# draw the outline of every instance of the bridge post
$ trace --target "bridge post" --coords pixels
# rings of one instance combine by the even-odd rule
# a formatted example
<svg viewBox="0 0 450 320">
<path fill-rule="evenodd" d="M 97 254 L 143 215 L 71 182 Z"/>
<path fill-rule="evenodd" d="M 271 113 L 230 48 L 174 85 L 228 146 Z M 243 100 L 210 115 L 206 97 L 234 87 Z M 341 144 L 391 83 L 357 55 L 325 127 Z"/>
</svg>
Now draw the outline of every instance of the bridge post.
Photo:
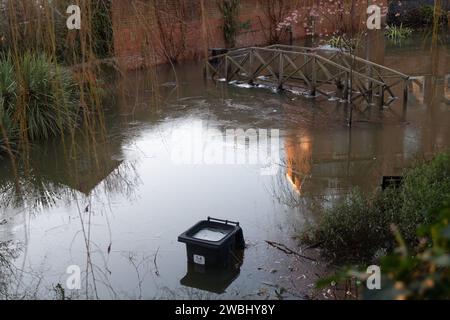
<svg viewBox="0 0 450 320">
<path fill-rule="evenodd" d="M 403 108 L 406 109 L 408 101 L 408 80 L 406 80 L 404 81 L 403 98 Z"/>
<path fill-rule="evenodd" d="M 386 103 L 387 107 L 396 99 L 396 94 L 391 90 L 394 85 L 404 85 L 403 100 L 405 107 L 408 101 L 409 76 L 388 68 L 354 56 L 352 64 L 346 59 L 347 55 L 338 56 L 334 55 L 330 58 L 326 55 L 322 55 L 315 50 L 304 49 L 296 47 L 285 49 L 285 46 L 253 47 L 236 49 L 228 54 L 219 55 L 220 62 L 216 68 L 210 64 L 206 67 L 208 71 L 213 70 L 213 75 L 220 74 L 229 82 L 235 79 L 240 82 L 244 81 L 253 84 L 260 82 L 269 83 L 281 91 L 288 81 L 290 86 L 306 84 L 311 96 L 315 97 L 318 92 L 330 98 L 330 93 L 320 91 L 321 85 L 329 85 L 334 83 L 341 93 L 342 99 L 351 104 L 361 98 L 371 105 L 376 104 L 376 99 L 379 98 L 379 105 L 382 109 Z M 386 72 L 389 77 L 398 80 L 391 84 L 387 83 L 383 78 Z M 303 63 L 299 67 L 295 61 L 299 58 L 303 58 Z M 366 64 L 362 67 L 354 68 L 356 62 Z M 354 86 L 356 91 L 352 92 Z M 388 96 L 385 101 L 386 92 Z M 248 67 L 243 67 L 249 63 Z M 294 58 L 290 59 L 292 54 Z"/>
<path fill-rule="evenodd" d="M 382 109 L 384 105 L 384 101 L 385 91 L 384 85 L 380 85 L 379 91 L 379 95 L 380 99 L 379 104 L 380 109 Z"/>
<path fill-rule="evenodd" d="M 253 49 L 250 49 L 249 54 L 249 77 L 250 75 L 248 83 L 251 85 L 254 85 L 253 76 L 254 72 L 253 71 Z"/>
<path fill-rule="evenodd" d="M 369 79 L 369 100 L 371 105 L 373 102 L 373 83 L 371 79 L 370 81 Z M 369 65 L 369 77 L 372 79 L 373 77 L 373 70 L 372 65 Z"/>
<path fill-rule="evenodd" d="M 348 100 L 349 90 L 349 74 L 347 71 L 345 74 L 345 84 L 343 94 L 343 99 Z"/>
<path fill-rule="evenodd" d="M 229 78 L 229 69 L 228 71 L 229 67 L 228 57 L 226 54 L 225 59 L 225 65 L 224 63 L 225 71 L 225 78 L 228 83 L 230 79 Z"/>
<path fill-rule="evenodd" d="M 283 80 L 284 74 L 283 76 L 284 66 L 284 58 L 283 53 L 280 53 L 279 56 L 279 64 L 278 69 L 279 67 L 278 74 L 278 90 L 282 90 L 283 88 Z"/>
<path fill-rule="evenodd" d="M 312 96 L 316 96 L 317 77 L 316 61 L 316 58 L 315 55 L 312 59 L 312 78 L 311 85 L 312 83 L 311 94 Z"/>
</svg>

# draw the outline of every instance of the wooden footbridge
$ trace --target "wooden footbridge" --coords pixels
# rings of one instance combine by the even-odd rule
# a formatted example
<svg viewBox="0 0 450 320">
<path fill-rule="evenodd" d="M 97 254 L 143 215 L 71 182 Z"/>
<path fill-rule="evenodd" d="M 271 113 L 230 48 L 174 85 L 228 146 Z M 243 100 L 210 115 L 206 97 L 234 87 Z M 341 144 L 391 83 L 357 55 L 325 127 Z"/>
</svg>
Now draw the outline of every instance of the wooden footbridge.
<svg viewBox="0 0 450 320">
<path fill-rule="evenodd" d="M 214 81 L 221 80 L 230 83 L 246 83 L 252 85 L 267 85 L 280 90 L 286 89 L 293 90 L 305 89 L 307 94 L 314 96 L 321 94 L 329 98 L 338 98 L 353 103 L 364 100 L 368 105 L 377 104 L 381 107 L 390 106 L 392 102 L 398 99 L 398 95 L 403 95 L 403 106 L 407 105 L 409 76 L 397 71 L 339 50 L 281 45 L 273 45 L 266 47 L 250 47 L 231 50 L 225 53 L 209 57 L 207 61 L 208 74 Z"/>
</svg>

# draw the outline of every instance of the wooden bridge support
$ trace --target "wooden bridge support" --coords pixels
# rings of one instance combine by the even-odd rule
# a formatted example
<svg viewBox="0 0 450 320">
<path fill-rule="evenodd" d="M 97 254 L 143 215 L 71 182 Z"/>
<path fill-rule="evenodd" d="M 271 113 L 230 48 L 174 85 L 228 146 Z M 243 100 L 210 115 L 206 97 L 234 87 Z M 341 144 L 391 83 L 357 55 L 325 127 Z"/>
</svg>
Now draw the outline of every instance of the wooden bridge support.
<svg viewBox="0 0 450 320">
<path fill-rule="evenodd" d="M 394 93 L 394 88 L 403 84 L 403 103 L 406 107 L 408 99 L 408 90 L 409 76 L 389 68 L 338 50 L 326 50 L 280 45 L 265 47 L 252 47 L 233 50 L 221 55 L 217 55 L 207 60 L 207 65 L 213 80 L 224 79 L 228 82 L 244 82 L 252 85 L 261 84 L 268 84 L 279 90 L 294 88 L 306 87 L 312 96 L 319 94 L 329 97 L 335 96 L 336 92 L 343 91 L 342 99 L 354 104 L 359 98 L 371 106 L 374 102 L 374 98 L 378 98 L 379 107 L 389 106 L 392 102 L 398 98 Z"/>
</svg>

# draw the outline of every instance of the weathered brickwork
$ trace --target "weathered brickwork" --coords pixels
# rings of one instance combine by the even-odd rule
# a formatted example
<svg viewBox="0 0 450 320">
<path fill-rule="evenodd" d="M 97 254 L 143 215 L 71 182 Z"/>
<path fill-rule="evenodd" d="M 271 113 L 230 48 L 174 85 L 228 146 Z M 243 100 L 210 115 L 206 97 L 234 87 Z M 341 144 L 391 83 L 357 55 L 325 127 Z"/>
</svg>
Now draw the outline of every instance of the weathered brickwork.
<svg viewBox="0 0 450 320">
<path fill-rule="evenodd" d="M 217 4 L 217 0 L 114 0 L 112 10 L 115 53 L 121 65 L 128 69 L 133 69 L 167 62 L 171 60 L 200 59 L 207 53 L 208 48 L 225 46 L 222 28 L 223 22 L 222 15 Z M 239 21 L 250 27 L 240 30 L 236 38 L 237 46 L 263 45 L 268 43 L 270 37 L 268 32 L 275 27 L 267 15 L 267 8 L 262 0 L 241 0 Z M 293 10 L 298 9 L 302 14 L 306 14 L 299 4 L 304 2 L 297 0 L 283 0 L 286 5 L 282 16 L 288 16 Z M 326 20 L 314 30 L 319 34 L 332 33 L 335 24 Z M 305 38 L 306 33 L 302 22 L 293 26 L 293 39 Z M 360 24 L 364 15 L 365 8 L 362 4 L 353 18 L 353 24 Z M 281 41 L 287 41 L 287 34 L 283 34 Z M 378 4 L 387 0 L 379 0 Z M 367 4 L 365 0 L 358 1 Z M 202 2 L 204 10 L 202 14 Z"/>
</svg>

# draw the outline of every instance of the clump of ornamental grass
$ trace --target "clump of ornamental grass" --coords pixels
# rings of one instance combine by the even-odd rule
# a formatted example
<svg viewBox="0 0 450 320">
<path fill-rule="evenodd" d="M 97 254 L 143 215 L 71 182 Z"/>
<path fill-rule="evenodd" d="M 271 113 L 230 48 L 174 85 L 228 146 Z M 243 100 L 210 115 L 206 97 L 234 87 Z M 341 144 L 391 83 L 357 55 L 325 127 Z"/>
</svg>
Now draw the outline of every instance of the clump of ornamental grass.
<svg viewBox="0 0 450 320">
<path fill-rule="evenodd" d="M 65 131 L 75 127 L 78 121 L 79 99 L 78 85 L 74 81 L 69 70 L 63 68 L 43 54 L 32 54 L 26 53 L 17 59 L 9 55 L 0 56 L 0 149 L 4 149 L 19 140 L 24 139 L 32 142 L 38 140 L 47 139 L 61 134 Z"/>
<path fill-rule="evenodd" d="M 385 32 L 385 36 L 389 39 L 395 42 L 399 42 L 412 36 L 413 31 L 410 27 L 405 27 L 401 24 L 400 26 L 396 26 L 394 25 L 388 26 Z"/>
</svg>

